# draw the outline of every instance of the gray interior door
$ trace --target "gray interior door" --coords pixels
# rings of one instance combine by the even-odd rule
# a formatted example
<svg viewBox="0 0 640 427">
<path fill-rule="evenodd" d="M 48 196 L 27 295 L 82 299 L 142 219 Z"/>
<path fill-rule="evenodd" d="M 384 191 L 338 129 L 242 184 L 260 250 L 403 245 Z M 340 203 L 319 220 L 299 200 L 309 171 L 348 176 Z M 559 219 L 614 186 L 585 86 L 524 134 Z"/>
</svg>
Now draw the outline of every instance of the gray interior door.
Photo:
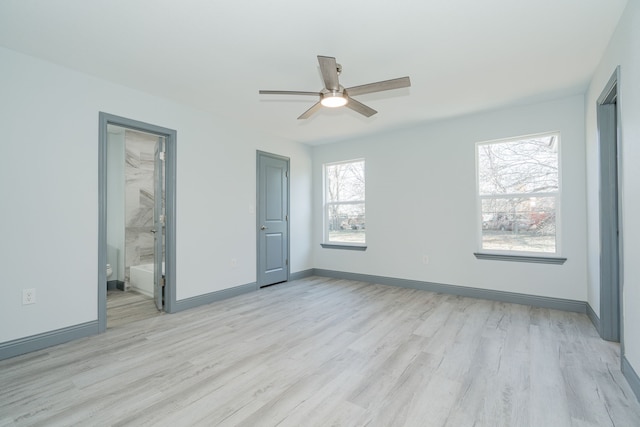
<svg viewBox="0 0 640 427">
<path fill-rule="evenodd" d="M 600 298 L 600 317 L 601 335 L 605 340 L 620 342 L 620 270 L 619 235 L 617 147 L 617 130 L 616 103 L 598 105 L 598 122 L 600 157 L 600 280 L 601 293 Z"/>
<path fill-rule="evenodd" d="M 154 178 L 154 229 L 152 230 L 154 234 L 154 298 L 156 306 L 159 311 L 163 309 L 164 264 L 164 184 L 163 179 L 164 175 L 163 171 L 164 167 L 164 137 L 159 137 L 155 147 Z"/>
<path fill-rule="evenodd" d="M 288 260 L 289 256 L 289 228 L 288 224 L 289 204 L 289 187 L 288 183 L 289 165 L 289 158 L 258 152 L 257 165 L 257 201 L 258 205 L 257 212 L 257 262 L 258 268 L 257 281 L 259 287 L 270 285 L 288 280 L 289 274 Z"/>
</svg>

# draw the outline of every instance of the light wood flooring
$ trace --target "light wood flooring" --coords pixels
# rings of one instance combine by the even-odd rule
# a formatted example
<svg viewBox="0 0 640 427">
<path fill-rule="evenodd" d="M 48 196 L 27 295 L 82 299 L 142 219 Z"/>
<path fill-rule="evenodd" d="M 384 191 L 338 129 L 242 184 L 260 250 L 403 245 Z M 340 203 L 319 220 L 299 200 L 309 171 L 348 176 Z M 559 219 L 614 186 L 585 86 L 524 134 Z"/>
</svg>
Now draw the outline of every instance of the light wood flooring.
<svg viewBox="0 0 640 427">
<path fill-rule="evenodd" d="M 619 370 L 619 346 L 600 339 L 585 315 L 357 282 L 314 277 L 274 286 L 234 298 L 171 315 L 156 316 L 111 329 L 105 333 L 0 362 L 0 425 L 169 426 L 532 426 L 549 427 L 578 426 L 640 426 L 640 405 Z"/>
<path fill-rule="evenodd" d="M 156 307 L 153 299 L 144 295 L 131 290 L 126 291 L 116 290 L 109 290 L 107 293 L 107 329 L 126 326 L 133 322 L 150 318 L 163 314 L 163 312 L 158 311 Z"/>
</svg>

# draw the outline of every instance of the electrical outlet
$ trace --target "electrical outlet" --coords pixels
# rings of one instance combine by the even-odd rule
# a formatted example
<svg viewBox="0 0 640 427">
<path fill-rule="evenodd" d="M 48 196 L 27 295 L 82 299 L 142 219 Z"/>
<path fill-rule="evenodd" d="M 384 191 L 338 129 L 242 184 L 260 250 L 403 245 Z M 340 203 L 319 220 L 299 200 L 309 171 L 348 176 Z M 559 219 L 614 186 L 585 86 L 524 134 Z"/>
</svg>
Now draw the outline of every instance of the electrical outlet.
<svg viewBox="0 0 640 427">
<path fill-rule="evenodd" d="M 23 305 L 33 304 L 36 303 L 36 290 L 33 288 L 29 289 L 23 289 L 23 299 L 22 301 Z"/>
<path fill-rule="evenodd" d="M 423 255 L 422 259 L 422 263 L 425 265 L 428 265 L 429 263 L 429 256 L 427 255 Z"/>
<path fill-rule="evenodd" d="M 233 258 L 230 263 L 231 267 L 233 268 L 237 267 L 237 259 Z"/>
</svg>

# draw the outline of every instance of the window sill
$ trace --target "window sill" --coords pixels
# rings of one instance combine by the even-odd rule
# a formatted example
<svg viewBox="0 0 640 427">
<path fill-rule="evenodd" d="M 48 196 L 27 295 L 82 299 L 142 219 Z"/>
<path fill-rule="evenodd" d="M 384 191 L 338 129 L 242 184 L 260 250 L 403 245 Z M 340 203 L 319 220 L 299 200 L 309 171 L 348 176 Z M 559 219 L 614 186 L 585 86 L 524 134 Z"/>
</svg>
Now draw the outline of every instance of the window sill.
<svg viewBox="0 0 640 427">
<path fill-rule="evenodd" d="M 508 261 L 517 262 L 537 263 L 561 265 L 564 264 L 567 258 L 534 256 L 510 255 L 490 254 L 486 253 L 474 253 L 474 255 L 477 259 L 486 260 Z"/>
<path fill-rule="evenodd" d="M 350 245 L 332 244 L 322 243 L 320 244 L 323 248 L 328 249 L 341 249 L 345 250 L 362 251 L 366 251 L 367 247 L 367 246 Z"/>
</svg>

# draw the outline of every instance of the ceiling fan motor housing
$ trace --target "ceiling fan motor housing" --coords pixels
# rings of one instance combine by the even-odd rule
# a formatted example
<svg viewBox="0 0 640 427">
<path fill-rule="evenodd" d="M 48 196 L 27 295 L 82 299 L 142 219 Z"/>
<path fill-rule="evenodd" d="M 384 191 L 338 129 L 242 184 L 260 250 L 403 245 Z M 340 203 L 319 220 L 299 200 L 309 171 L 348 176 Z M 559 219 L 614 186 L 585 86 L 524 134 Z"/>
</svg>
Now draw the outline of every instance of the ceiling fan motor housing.
<svg viewBox="0 0 640 427">
<path fill-rule="evenodd" d="M 348 102 L 348 97 L 343 87 L 341 85 L 338 90 L 322 90 L 320 97 L 320 102 L 323 106 L 331 108 L 340 107 L 346 105 Z"/>
</svg>

